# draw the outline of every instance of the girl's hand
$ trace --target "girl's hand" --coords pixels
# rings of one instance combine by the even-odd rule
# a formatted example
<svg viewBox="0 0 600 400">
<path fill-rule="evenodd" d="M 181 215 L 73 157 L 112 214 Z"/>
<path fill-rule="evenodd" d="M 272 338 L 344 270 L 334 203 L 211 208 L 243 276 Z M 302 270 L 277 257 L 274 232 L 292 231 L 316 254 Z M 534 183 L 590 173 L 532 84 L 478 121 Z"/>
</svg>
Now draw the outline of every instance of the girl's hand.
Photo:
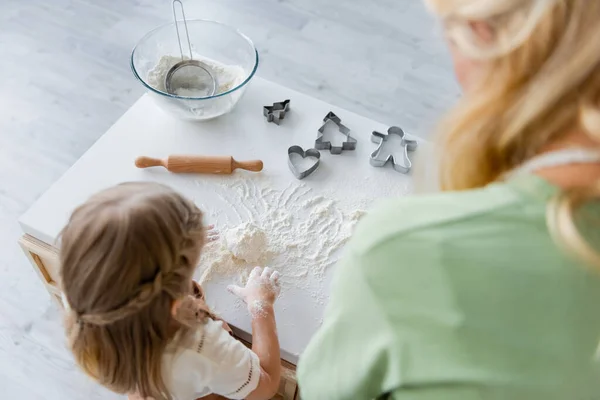
<svg viewBox="0 0 600 400">
<path fill-rule="evenodd" d="M 207 230 L 206 235 L 206 242 L 211 242 L 215 241 L 219 239 L 219 232 L 216 230 L 214 225 L 210 225 L 205 229 Z"/>
<path fill-rule="evenodd" d="M 272 307 L 280 292 L 279 273 L 268 268 L 255 267 L 251 272 L 245 287 L 240 287 L 232 284 L 228 288 L 229 291 L 243 300 L 248 306 L 250 313 L 254 316 L 263 312 L 267 312 L 266 308 Z"/>
</svg>

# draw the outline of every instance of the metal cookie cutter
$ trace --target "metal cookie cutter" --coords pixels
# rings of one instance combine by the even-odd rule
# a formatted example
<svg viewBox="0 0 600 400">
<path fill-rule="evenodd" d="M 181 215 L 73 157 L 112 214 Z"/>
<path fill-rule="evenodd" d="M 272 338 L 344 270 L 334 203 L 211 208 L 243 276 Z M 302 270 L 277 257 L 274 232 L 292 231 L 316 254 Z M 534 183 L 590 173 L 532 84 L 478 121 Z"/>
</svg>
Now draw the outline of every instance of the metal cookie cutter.
<svg viewBox="0 0 600 400">
<path fill-rule="evenodd" d="M 331 154 L 340 154 L 346 150 L 356 150 L 357 140 L 350 136 L 350 129 L 341 123 L 341 119 L 337 115 L 330 111 L 323 120 L 324 124 L 319 129 L 317 138 L 315 142 L 315 148 L 319 150 L 329 150 Z M 346 136 L 346 141 L 343 142 L 341 146 L 332 146 L 331 142 L 327 141 L 323 141 L 323 137 L 327 124 L 335 124 L 341 133 Z"/>
<path fill-rule="evenodd" d="M 298 146 L 291 146 L 288 150 L 288 165 L 290 169 L 294 175 L 297 179 L 301 180 L 307 177 L 313 173 L 319 167 L 321 154 L 318 150 L 314 149 L 308 149 L 305 151 L 302 147 Z M 308 157 L 312 157 L 316 159 L 313 165 L 308 168 L 303 170 L 299 169 L 297 165 L 292 161 L 292 154 L 297 154 L 304 158 Z"/>
<path fill-rule="evenodd" d="M 383 134 L 375 131 L 372 133 L 371 140 L 379 145 L 377 149 L 370 155 L 370 164 L 375 167 L 384 167 L 387 163 L 391 161 L 394 169 L 398 172 L 408 174 L 413 166 L 408 153 L 416 150 L 418 143 L 414 140 L 406 139 L 404 131 L 400 128 L 396 126 L 393 126 L 388 129 L 388 134 Z M 384 143 L 388 140 L 391 135 L 395 135 L 401 138 L 401 145 L 403 148 L 402 160 L 396 160 L 395 156 L 388 152 L 383 152 L 384 147 Z"/>
<path fill-rule="evenodd" d="M 273 106 L 263 106 L 263 114 L 266 118 L 268 122 L 272 122 L 278 125 L 280 124 L 280 120 L 284 119 L 286 114 L 289 110 L 290 101 L 288 98 L 286 101 L 273 103 Z"/>
</svg>

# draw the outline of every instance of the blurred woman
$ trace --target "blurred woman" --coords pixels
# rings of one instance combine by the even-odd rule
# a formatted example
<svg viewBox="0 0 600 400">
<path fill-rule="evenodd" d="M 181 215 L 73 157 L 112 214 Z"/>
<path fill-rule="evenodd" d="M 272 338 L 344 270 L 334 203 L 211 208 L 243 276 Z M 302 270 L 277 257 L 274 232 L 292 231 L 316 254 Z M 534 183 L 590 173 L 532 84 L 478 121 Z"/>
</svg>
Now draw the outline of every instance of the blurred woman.
<svg viewBox="0 0 600 400">
<path fill-rule="evenodd" d="M 600 222 L 600 0 L 427 0 L 428 6 L 441 20 L 454 57 L 458 77 L 466 93 L 440 125 L 439 183 L 443 193 L 397 199 L 382 205 L 362 221 L 337 272 L 325 321 L 301 358 L 298 374 L 303 399 L 374 399 L 448 400 L 501 399 L 588 400 L 600 398 L 600 370 L 595 354 L 600 336 Z"/>
</svg>

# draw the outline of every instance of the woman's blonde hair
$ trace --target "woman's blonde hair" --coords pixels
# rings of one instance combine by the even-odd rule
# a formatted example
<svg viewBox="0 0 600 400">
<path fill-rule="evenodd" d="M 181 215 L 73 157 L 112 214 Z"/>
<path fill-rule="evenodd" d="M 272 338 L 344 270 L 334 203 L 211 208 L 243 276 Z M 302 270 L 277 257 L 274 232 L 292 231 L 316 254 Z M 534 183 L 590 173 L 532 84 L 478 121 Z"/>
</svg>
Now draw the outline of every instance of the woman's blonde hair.
<svg viewBox="0 0 600 400">
<path fill-rule="evenodd" d="M 113 187 L 98 193 L 74 211 L 61 236 L 61 284 L 70 310 L 66 323 L 69 344 L 77 362 L 83 370 L 101 384 L 118 393 L 133 394 L 160 399 L 171 399 L 162 377 L 162 357 L 166 346 L 176 332 L 187 328 L 173 319 L 171 313 L 173 301 L 189 296 L 191 289 L 191 278 L 203 244 L 205 235 L 201 213 L 195 205 L 166 186 L 147 183 L 130 183 Z"/>
<path fill-rule="evenodd" d="M 579 129 L 594 139 L 600 139 L 600 1 L 591 0 L 426 0 L 427 4 L 443 21 L 448 37 L 461 53 L 472 59 L 482 60 L 483 76 L 441 123 L 440 185 L 443 190 L 463 190 L 481 187 L 500 179 L 509 172 L 541 152 L 543 148 L 575 129 Z M 600 198 L 600 183 L 589 187 L 564 190 L 548 208 L 549 224 L 552 232 L 559 242 L 574 251 L 590 265 L 600 266 L 600 257 L 584 239 L 576 228 L 574 213 L 581 205 Z M 473 22 L 484 22 L 490 27 L 490 38 L 481 37 L 473 30 Z"/>
</svg>

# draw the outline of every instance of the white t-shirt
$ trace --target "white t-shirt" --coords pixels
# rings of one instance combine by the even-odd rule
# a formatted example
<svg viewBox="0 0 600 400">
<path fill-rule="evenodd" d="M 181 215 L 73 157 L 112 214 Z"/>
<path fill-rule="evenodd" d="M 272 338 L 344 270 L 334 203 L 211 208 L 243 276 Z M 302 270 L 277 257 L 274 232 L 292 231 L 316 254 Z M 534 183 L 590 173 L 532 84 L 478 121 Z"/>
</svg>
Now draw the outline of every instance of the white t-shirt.
<svg viewBox="0 0 600 400">
<path fill-rule="evenodd" d="M 259 382 L 261 371 L 259 360 L 256 354 L 234 338 L 223 328 L 222 322 L 210 320 L 205 325 L 194 332 L 189 337 L 176 339 L 168 346 L 163 357 L 163 371 L 165 383 L 171 394 L 177 400 L 193 400 L 211 394 L 217 394 L 230 399 L 243 399 L 256 389 Z"/>
</svg>

